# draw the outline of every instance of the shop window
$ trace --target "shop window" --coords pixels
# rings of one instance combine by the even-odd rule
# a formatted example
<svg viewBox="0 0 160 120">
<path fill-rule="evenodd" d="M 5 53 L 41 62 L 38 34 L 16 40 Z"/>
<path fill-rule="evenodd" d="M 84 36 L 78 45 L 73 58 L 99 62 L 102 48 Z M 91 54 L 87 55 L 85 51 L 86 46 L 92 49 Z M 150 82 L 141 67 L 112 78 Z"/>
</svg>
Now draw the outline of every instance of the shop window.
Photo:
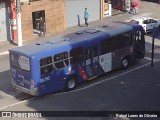
<svg viewBox="0 0 160 120">
<path fill-rule="evenodd" d="M 42 18 L 45 22 L 45 10 L 40 10 L 42 11 L 38 11 L 32 12 L 32 17 L 33 29 L 33 33 L 37 33 L 39 31 L 38 24 L 38 23 L 40 19 L 41 16 Z"/>
</svg>

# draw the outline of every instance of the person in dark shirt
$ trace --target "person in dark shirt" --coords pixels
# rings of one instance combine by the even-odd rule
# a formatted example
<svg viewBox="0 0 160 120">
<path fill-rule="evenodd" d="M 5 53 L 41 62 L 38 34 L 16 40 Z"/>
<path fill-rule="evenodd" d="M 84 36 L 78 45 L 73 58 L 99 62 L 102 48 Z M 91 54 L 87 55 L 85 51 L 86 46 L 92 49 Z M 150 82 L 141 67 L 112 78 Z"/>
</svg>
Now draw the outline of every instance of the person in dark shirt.
<svg viewBox="0 0 160 120">
<path fill-rule="evenodd" d="M 39 28 L 40 32 L 40 35 L 38 36 L 42 37 L 45 36 L 45 22 L 42 18 L 41 16 L 40 19 L 38 23 Z"/>
</svg>

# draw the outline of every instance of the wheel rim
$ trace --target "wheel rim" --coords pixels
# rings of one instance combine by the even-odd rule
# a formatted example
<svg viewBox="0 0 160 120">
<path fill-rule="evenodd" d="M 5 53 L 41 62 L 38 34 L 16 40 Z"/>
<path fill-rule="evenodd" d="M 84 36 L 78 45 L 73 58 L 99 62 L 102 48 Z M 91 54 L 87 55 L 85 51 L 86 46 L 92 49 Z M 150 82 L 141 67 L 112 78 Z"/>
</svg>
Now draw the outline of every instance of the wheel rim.
<svg viewBox="0 0 160 120">
<path fill-rule="evenodd" d="M 128 61 L 125 59 L 122 61 L 123 67 L 127 67 L 128 65 Z"/>
<path fill-rule="evenodd" d="M 68 88 L 71 89 L 75 87 L 75 80 L 73 79 L 71 80 L 69 80 L 68 83 Z"/>
</svg>

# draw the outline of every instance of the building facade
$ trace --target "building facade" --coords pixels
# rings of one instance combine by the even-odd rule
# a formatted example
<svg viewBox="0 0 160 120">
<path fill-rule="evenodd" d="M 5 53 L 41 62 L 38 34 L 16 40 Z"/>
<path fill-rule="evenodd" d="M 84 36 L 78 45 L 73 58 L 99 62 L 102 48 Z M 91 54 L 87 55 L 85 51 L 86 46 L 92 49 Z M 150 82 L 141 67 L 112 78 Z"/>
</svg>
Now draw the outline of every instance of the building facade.
<svg viewBox="0 0 160 120">
<path fill-rule="evenodd" d="M 9 2 L 6 0 L 0 0 L 0 42 L 5 41 L 9 40 L 8 41 L 11 39 L 10 36 L 10 24 L 9 17 L 10 19 L 9 15 L 9 11 L 8 6 L 9 8 Z"/>
<path fill-rule="evenodd" d="M 66 23 L 66 27 L 70 27 L 84 24 L 84 11 L 86 7 L 89 14 L 89 17 L 88 22 L 97 21 L 95 20 L 100 20 L 100 0 L 74 0 L 76 1 L 70 0 L 65 0 L 65 5 Z"/>
<path fill-rule="evenodd" d="M 40 17 L 42 17 L 44 20 L 46 24 L 45 29 L 46 29 L 46 33 L 54 33 L 64 31 L 66 27 L 65 26 L 65 11 L 64 7 L 65 5 L 65 1 L 63 0 L 39 0 L 41 1 L 24 2 L 22 3 L 21 1 L 21 13 L 22 29 L 22 33 L 23 39 L 29 38 L 28 37 L 33 35 L 39 33 L 38 27 L 37 25 Z"/>
<path fill-rule="evenodd" d="M 100 20 L 107 16 L 108 13 L 110 17 L 112 15 L 107 12 L 112 8 L 108 6 L 108 2 L 109 0 L 106 2 L 106 0 L 56 0 L 20 0 L 21 11 L 22 34 L 23 40 L 26 40 L 37 34 L 40 32 L 37 25 L 38 25 L 39 18 L 42 17 L 44 20 L 46 24 L 45 29 L 46 27 L 46 34 L 49 33 L 56 33 L 61 32 L 66 30 L 66 28 L 84 24 L 84 9 L 88 7 L 89 17 L 89 22 Z M 11 15 L 12 18 L 10 19 L 14 19 L 11 25 L 13 26 L 17 24 L 16 23 L 14 17 L 16 14 L 16 10 L 13 6 L 17 7 L 15 6 L 17 5 L 13 5 L 16 0 L 10 0 L 11 4 L 10 6 L 12 17 Z M 12 39 L 16 41 L 17 37 L 16 29 L 12 30 L 11 31 L 12 35 Z"/>
<path fill-rule="evenodd" d="M 89 18 L 88 22 L 96 21 L 97 20 L 101 20 L 104 18 L 113 15 L 111 14 L 112 8 L 112 4 L 111 0 L 20 0 L 21 16 L 22 36 L 24 41 L 25 40 L 29 39 L 33 36 L 39 34 L 38 23 L 40 17 L 42 17 L 44 20 L 46 24 L 45 29 L 46 29 L 46 33 L 56 33 L 61 32 L 66 30 L 66 28 L 84 24 L 84 9 L 87 8 L 89 13 Z M 17 39 L 17 35 L 16 14 L 16 1 L 18 0 L 0 0 L 0 12 L 1 16 L 5 16 L 0 18 L 0 21 L 5 21 L 6 24 L 6 26 L 2 25 L 5 22 L 0 22 L 0 35 L 4 37 L 2 38 L 1 36 L 0 41 L 8 40 L 12 39 L 14 41 L 18 40 Z M 9 17 L 10 17 L 10 21 L 6 21 Z M 7 6 L 9 6 L 10 10 L 11 11 L 6 11 L 9 10 Z M 124 0 L 127 1 L 131 1 L 129 0 Z M 117 1 L 119 0 L 115 0 L 113 1 Z"/>
</svg>

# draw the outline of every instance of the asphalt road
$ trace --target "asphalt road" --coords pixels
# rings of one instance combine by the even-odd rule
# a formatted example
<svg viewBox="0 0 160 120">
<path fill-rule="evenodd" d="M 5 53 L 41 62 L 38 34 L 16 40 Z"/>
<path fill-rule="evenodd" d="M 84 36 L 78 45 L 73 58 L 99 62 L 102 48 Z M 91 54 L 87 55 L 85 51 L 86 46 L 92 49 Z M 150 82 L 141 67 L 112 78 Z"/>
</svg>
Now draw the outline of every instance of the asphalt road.
<svg viewBox="0 0 160 120">
<path fill-rule="evenodd" d="M 139 61 L 135 64 L 131 66 L 126 70 L 116 70 L 105 75 L 103 75 L 96 79 L 92 81 L 83 84 L 79 86 L 75 91 L 66 93 L 65 92 L 52 94 L 38 97 L 33 97 L 15 90 L 11 86 L 11 77 L 9 67 L 8 55 L 0 56 L 0 62 L 1 66 L 0 71 L 0 78 L 1 82 L 0 87 L 0 111 L 160 111 L 160 93 L 159 95 L 160 87 L 160 74 L 159 76 L 160 70 L 160 43 L 159 39 L 155 40 L 155 61 L 153 69 L 150 67 L 151 47 L 151 37 L 146 35 L 146 57 L 142 60 Z M 80 117 L 76 118 L 72 117 L 73 118 L 66 118 L 64 119 L 74 120 L 81 119 L 94 120 L 105 119 L 103 120 L 110 119 L 127 120 L 138 119 L 136 118 L 104 118 L 100 117 L 96 118 L 84 118 Z M 59 120 L 63 120 L 64 118 L 59 117 L 57 118 L 40 118 L 47 120 L 52 119 Z M 11 118 L 14 119 L 18 118 Z"/>
<path fill-rule="evenodd" d="M 13 89 L 11 85 L 11 76 L 10 72 L 9 67 L 8 55 L 1 55 L 0 58 L 0 111 L 160 111 L 160 93 L 159 95 L 160 87 L 160 40 L 158 39 L 155 40 L 155 61 L 153 69 L 150 67 L 151 49 L 152 38 L 150 36 L 146 36 L 146 56 L 143 60 L 139 61 L 134 65 L 130 66 L 127 70 L 117 70 L 106 74 L 94 80 L 80 85 L 75 91 L 67 93 L 57 93 L 39 97 L 35 98 L 29 95 L 20 92 Z M 101 117 L 63 117 L 45 118 L 39 118 L 42 120 L 103 120 L 145 120 L 159 120 L 160 118 L 117 118 L 113 117 L 109 118 Z M 143 13 L 144 12 L 153 12 L 152 17 L 159 18 L 159 5 L 149 4 L 146 2 L 142 2 L 142 4 L 140 7 L 139 12 Z M 129 16 L 125 14 L 123 15 L 115 16 L 114 20 L 121 20 L 125 19 Z M 25 118 L 20 118 L 14 117 L 16 118 L 3 118 L 6 120 L 12 120 L 27 119 Z M 36 120 L 33 118 L 27 118 L 30 120 Z M 106 19 L 108 24 L 109 19 Z"/>
</svg>

